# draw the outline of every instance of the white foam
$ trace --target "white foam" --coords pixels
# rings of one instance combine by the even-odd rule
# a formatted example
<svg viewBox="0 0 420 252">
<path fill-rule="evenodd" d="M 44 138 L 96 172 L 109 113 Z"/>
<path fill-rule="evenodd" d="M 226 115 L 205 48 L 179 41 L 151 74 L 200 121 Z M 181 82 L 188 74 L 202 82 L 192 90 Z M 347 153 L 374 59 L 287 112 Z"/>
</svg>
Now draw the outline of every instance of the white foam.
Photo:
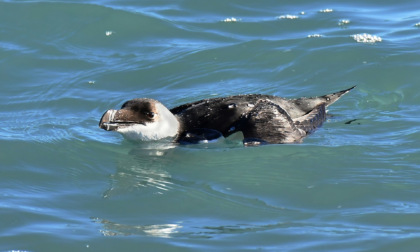
<svg viewBox="0 0 420 252">
<path fill-rule="evenodd" d="M 338 25 L 342 26 L 347 25 L 350 23 L 350 20 L 346 19 L 341 19 L 340 21 L 339 19 Z"/>
<path fill-rule="evenodd" d="M 230 17 L 232 18 L 227 18 L 222 21 L 225 22 L 237 22 L 241 20 L 234 17 Z"/>
<path fill-rule="evenodd" d="M 335 10 L 331 9 L 327 8 L 327 9 L 320 10 L 319 12 L 324 13 L 330 13 L 334 11 Z"/>
<path fill-rule="evenodd" d="M 320 38 L 324 36 L 325 35 L 317 34 L 313 34 L 306 36 L 309 38 Z"/>
<path fill-rule="evenodd" d="M 277 19 L 289 19 L 293 20 L 294 19 L 298 19 L 299 17 L 295 15 L 280 15 L 282 16 L 278 16 Z"/>
<path fill-rule="evenodd" d="M 371 43 L 382 42 L 382 38 L 378 36 L 365 33 L 361 34 L 356 34 L 351 36 L 353 39 L 359 43 Z"/>
</svg>

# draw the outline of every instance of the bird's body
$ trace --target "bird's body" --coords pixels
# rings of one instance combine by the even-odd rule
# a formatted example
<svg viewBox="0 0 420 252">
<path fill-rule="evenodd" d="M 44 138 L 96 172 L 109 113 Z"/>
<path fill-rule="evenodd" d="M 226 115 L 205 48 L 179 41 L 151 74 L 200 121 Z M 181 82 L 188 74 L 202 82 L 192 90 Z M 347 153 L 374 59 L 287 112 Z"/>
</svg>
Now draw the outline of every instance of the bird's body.
<svg viewBox="0 0 420 252">
<path fill-rule="evenodd" d="M 226 137 L 238 131 L 243 132 L 245 145 L 254 145 L 264 143 L 288 143 L 299 142 L 307 135 L 322 124 L 326 117 L 326 108 L 352 89 L 353 87 L 342 91 L 318 97 L 290 99 L 270 95 L 250 94 L 207 99 L 185 104 L 169 109 L 156 100 L 144 98 L 130 100 L 123 104 L 121 110 L 109 110 L 103 115 L 99 124 L 101 128 L 108 130 L 114 130 L 119 132 L 131 139 L 148 140 L 156 140 L 164 138 L 171 138 L 178 142 L 197 142 L 201 140 L 210 140 L 222 135 Z"/>
</svg>

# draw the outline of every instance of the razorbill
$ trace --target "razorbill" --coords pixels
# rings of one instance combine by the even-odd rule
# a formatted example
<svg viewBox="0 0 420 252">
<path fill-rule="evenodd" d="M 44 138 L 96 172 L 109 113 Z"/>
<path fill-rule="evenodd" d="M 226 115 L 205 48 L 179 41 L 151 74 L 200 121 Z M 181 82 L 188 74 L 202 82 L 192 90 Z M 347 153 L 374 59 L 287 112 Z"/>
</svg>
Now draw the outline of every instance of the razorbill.
<svg viewBox="0 0 420 252">
<path fill-rule="evenodd" d="M 226 137 L 240 130 L 244 136 L 243 144 L 248 145 L 292 143 L 301 142 L 303 138 L 320 126 L 326 120 L 326 108 L 352 89 L 352 87 L 342 91 L 317 97 L 290 99 L 270 95 L 252 94 L 206 99 L 182 105 L 169 109 L 157 100 L 146 98 L 133 99 L 125 102 L 119 110 L 110 109 L 104 113 L 99 123 L 99 127 L 108 131 L 116 131 L 122 134 L 128 139 L 146 141 L 169 139 L 181 143 L 194 143 L 216 139 L 222 136 Z"/>
</svg>

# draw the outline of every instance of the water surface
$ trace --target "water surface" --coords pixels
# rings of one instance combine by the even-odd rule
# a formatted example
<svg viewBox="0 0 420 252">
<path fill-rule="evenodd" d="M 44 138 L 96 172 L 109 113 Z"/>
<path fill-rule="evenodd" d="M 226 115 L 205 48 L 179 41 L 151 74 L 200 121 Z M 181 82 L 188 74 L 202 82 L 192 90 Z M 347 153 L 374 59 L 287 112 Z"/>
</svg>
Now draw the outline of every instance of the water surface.
<svg viewBox="0 0 420 252">
<path fill-rule="evenodd" d="M 350 3 L 299 1 L 159 1 L 6 1 L 0 2 L 0 116 L 2 120 L 0 131 L 1 188 L 0 197 L 0 250 L 43 251 L 105 251 L 240 251 L 253 250 L 276 251 L 416 251 L 420 245 L 420 166 L 419 71 L 420 5 L 417 1 L 354 1 Z M 245 93 L 260 93 L 289 97 L 314 96 L 344 89 L 354 85 L 358 87 L 329 108 L 330 116 L 325 124 L 301 144 L 263 146 L 256 148 L 243 148 L 239 136 L 213 143 L 188 146 L 164 146 L 155 144 L 127 142 L 120 135 L 98 129 L 98 121 L 105 110 L 119 107 L 126 100 L 137 97 L 155 98 L 170 107 L 204 98 Z M 353 38 L 358 34 L 367 38 L 375 36 L 381 40 L 364 43 Z"/>
</svg>

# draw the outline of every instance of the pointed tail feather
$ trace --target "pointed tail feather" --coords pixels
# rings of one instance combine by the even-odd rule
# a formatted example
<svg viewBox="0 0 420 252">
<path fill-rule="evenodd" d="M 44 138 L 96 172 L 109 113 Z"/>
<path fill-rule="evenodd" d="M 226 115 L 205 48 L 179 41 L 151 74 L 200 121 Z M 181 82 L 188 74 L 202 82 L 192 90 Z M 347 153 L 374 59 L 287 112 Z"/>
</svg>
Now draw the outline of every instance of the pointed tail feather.
<svg viewBox="0 0 420 252">
<path fill-rule="evenodd" d="M 327 107 L 335 102 L 342 96 L 350 91 L 356 87 L 357 86 L 353 86 L 353 87 L 337 92 L 330 94 L 319 97 L 325 99 L 325 101 L 326 107 Z"/>
</svg>

